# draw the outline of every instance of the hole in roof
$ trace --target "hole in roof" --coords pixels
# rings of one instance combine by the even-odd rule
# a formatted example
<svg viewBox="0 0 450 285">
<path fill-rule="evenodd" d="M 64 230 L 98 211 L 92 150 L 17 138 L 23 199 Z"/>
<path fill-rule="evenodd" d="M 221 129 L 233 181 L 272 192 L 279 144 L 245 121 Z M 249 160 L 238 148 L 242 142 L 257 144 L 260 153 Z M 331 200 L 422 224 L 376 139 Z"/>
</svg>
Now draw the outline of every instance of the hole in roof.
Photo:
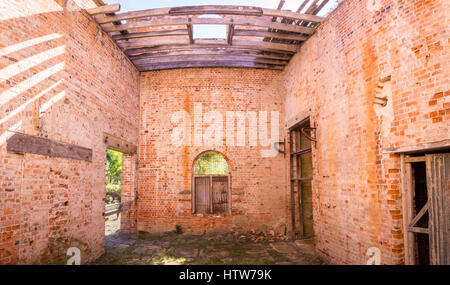
<svg viewBox="0 0 450 285">
<path fill-rule="evenodd" d="M 256 6 L 266 8 L 277 9 L 280 0 L 258 0 L 254 1 L 246 0 L 176 0 L 154 1 L 117 0 L 102 0 L 108 4 L 121 3 L 121 8 L 120 13 L 148 9 L 163 8 L 185 6 L 210 5 L 229 5 L 252 6 Z M 298 12 L 305 13 L 315 0 L 286 0 L 282 8 L 284 10 L 296 11 L 301 7 L 303 8 Z M 317 15 L 324 17 L 328 16 L 343 0 L 328 0 Z M 321 5 L 325 0 L 318 0 L 316 3 L 317 6 Z"/>
<path fill-rule="evenodd" d="M 227 37 L 227 25 L 205 24 L 196 24 L 198 25 L 193 25 L 193 38 L 196 39 L 226 39 Z M 205 14 L 198 17 L 199 18 L 216 18 L 221 19 L 222 17 L 218 15 L 212 14 Z"/>
</svg>

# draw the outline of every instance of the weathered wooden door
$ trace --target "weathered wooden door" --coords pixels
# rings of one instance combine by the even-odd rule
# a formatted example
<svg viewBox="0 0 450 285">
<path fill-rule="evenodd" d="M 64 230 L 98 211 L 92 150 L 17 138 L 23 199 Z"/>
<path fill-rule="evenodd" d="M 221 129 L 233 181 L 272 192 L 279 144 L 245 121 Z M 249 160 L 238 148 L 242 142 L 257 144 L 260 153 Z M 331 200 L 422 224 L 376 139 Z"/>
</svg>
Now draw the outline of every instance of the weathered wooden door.
<svg viewBox="0 0 450 285">
<path fill-rule="evenodd" d="M 431 154 L 433 155 L 425 155 L 427 179 L 427 185 L 429 201 L 429 230 L 430 252 L 430 264 L 435 265 L 450 265 L 450 193 L 449 189 L 450 181 L 450 154 Z"/>
<path fill-rule="evenodd" d="M 229 210 L 228 208 L 229 204 L 229 200 L 228 181 L 229 180 L 228 176 L 220 176 L 216 177 L 212 177 L 212 183 L 213 209 L 213 213 L 218 214 L 227 214 Z"/>
<path fill-rule="evenodd" d="M 230 175 L 194 175 L 193 179 L 194 183 L 193 196 L 193 213 L 202 214 L 231 214 L 231 203 L 230 180 Z"/>
<path fill-rule="evenodd" d="M 194 192 L 195 190 L 194 199 L 194 213 L 207 214 L 211 213 L 211 206 L 210 208 L 211 200 L 210 181 L 210 177 L 206 176 L 197 176 L 199 177 L 194 177 Z"/>
</svg>

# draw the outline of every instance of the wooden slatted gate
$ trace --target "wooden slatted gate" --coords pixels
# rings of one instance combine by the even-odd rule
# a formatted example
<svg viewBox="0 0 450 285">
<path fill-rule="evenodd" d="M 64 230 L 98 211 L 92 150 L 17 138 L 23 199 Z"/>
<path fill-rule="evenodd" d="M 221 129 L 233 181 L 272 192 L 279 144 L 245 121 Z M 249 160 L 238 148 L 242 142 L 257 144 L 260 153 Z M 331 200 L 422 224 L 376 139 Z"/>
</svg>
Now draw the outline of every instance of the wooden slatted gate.
<svg viewBox="0 0 450 285">
<path fill-rule="evenodd" d="M 450 195 L 448 187 L 450 180 L 450 154 L 439 154 L 437 155 L 426 155 L 425 159 L 426 163 L 427 180 L 427 184 L 429 200 L 429 229 L 430 251 L 430 264 L 450 265 L 450 211 L 448 210 L 450 205 Z"/>
<path fill-rule="evenodd" d="M 193 180 L 192 212 L 199 214 L 220 214 L 224 215 L 231 214 L 231 202 L 230 179 L 230 175 L 194 175 Z"/>
<path fill-rule="evenodd" d="M 402 155 L 402 169 L 403 199 L 406 259 L 407 264 L 413 265 L 418 263 L 418 251 L 417 244 L 418 234 L 424 234 L 428 235 L 429 245 L 429 263 L 433 265 L 450 265 L 450 210 L 448 210 L 450 206 L 450 154 L 430 154 L 423 156 L 414 156 Z M 417 202 L 416 191 L 413 169 L 413 163 L 425 163 L 426 175 L 427 201 L 419 210 L 416 206 Z"/>
</svg>

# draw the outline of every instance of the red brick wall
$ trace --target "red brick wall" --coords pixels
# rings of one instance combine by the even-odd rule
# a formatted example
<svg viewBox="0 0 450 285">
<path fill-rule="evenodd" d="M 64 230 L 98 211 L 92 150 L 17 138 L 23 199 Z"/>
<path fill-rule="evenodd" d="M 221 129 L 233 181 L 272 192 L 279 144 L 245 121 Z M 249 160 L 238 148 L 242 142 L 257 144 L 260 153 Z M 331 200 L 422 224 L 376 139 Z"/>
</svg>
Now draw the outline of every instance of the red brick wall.
<svg viewBox="0 0 450 285">
<path fill-rule="evenodd" d="M 123 154 L 122 159 L 121 189 L 121 202 L 126 204 L 122 205 L 121 213 L 120 230 L 123 233 L 135 233 L 137 225 L 136 224 L 137 219 L 136 214 L 136 206 L 137 180 L 137 167 L 138 163 L 136 154 L 132 155 L 127 154 Z"/>
<path fill-rule="evenodd" d="M 171 132 L 176 125 L 172 125 L 171 118 L 173 113 L 184 110 L 190 114 L 192 124 L 190 130 L 193 139 L 194 103 L 203 103 L 203 114 L 212 111 L 220 111 L 224 118 L 225 129 L 225 111 L 270 111 L 280 111 L 280 122 L 283 121 L 282 95 L 273 82 L 279 71 L 234 68 L 230 69 L 212 68 L 214 69 L 188 69 L 147 72 L 141 74 L 141 105 L 139 166 L 138 215 L 138 230 L 153 232 L 172 231 L 178 223 L 184 230 L 196 233 L 229 230 L 241 231 L 277 229 L 284 233 L 286 222 L 286 197 L 284 180 L 285 172 L 283 154 L 272 158 L 262 158 L 259 150 L 268 148 L 245 146 L 229 146 L 225 145 L 213 147 L 203 146 L 176 146 L 171 143 Z M 195 158 L 201 153 L 208 150 L 215 150 L 223 153 L 228 160 L 232 178 L 232 215 L 223 217 L 205 216 L 196 216 L 191 213 L 191 178 Z"/>
<path fill-rule="evenodd" d="M 104 238 L 104 213 L 106 147 L 103 141 L 103 132 L 111 133 L 137 145 L 138 134 L 139 74 L 130 62 L 86 12 L 73 10 L 73 3 L 69 0 L 71 11 L 64 7 L 63 1 L 40 0 L 36 1 L 10 1 L 0 13 L 0 98 L 0 207 L 0 263 L 36 263 L 45 256 L 45 250 L 56 247 L 59 243 L 50 241 L 56 238 L 73 238 L 72 244 L 88 250 L 82 257 L 82 263 L 99 256 L 103 252 Z M 8 129 L 93 149 L 93 161 L 89 162 L 27 154 L 21 155 L 7 153 L 5 141 Z M 37 111 L 40 104 L 40 112 L 49 106 L 42 115 Z"/>
<path fill-rule="evenodd" d="M 285 101 L 285 116 L 287 124 L 294 122 L 309 112 L 317 130 L 318 145 L 313 149 L 314 173 L 313 193 L 314 203 L 314 221 L 317 249 L 333 263 L 365 264 L 368 258 L 366 254 L 368 247 L 378 247 L 381 251 L 381 262 L 385 264 L 400 264 L 404 262 L 399 156 L 382 153 L 387 147 L 412 146 L 420 143 L 441 141 L 449 138 L 450 107 L 449 102 L 449 61 L 448 21 L 449 7 L 447 1 L 369 1 L 347 0 L 333 12 L 312 38 L 308 40 L 281 75 L 286 94 Z M 388 91 L 381 93 L 390 95 L 388 105 L 383 108 L 373 102 L 381 80 L 391 75 L 392 94 Z"/>
<path fill-rule="evenodd" d="M 399 162 L 398 156 L 384 153 L 385 149 L 449 139 L 449 99 L 448 6 L 445 0 L 423 1 L 345 1 L 304 45 L 283 72 L 251 69 L 190 69 L 149 72 L 140 75 L 123 54 L 86 13 L 63 7 L 63 1 L 39 0 L 25 3 L 10 0 L 12 9 L 0 10 L 0 263 L 34 263 L 40 260 L 55 238 L 73 238 L 73 243 L 89 251 L 83 257 L 83 262 L 96 257 L 103 251 L 104 221 L 105 147 L 101 133 L 109 132 L 139 146 L 137 174 L 133 169 L 133 157 L 125 158 L 124 199 L 134 198 L 133 188 L 138 188 L 137 229 L 154 232 L 173 230 L 178 223 L 186 231 L 238 231 L 274 229 L 283 233 L 288 221 L 287 161 L 281 154 L 274 158 L 261 158 L 260 147 L 239 147 L 175 146 L 171 144 L 171 115 L 185 109 L 193 117 L 194 103 L 203 103 L 203 113 L 216 109 L 225 116 L 225 111 L 280 111 L 280 140 L 284 138 L 288 126 L 310 113 L 312 124 L 317 127 L 317 143 L 313 150 L 314 177 L 313 191 L 315 238 L 318 251 L 332 263 L 365 264 L 367 248 L 376 247 L 381 250 L 381 262 L 385 264 L 402 264 L 404 259 Z M 194 159 L 202 152 L 210 149 L 222 152 L 229 161 L 232 178 L 232 215 L 224 217 L 191 215 L 191 178 Z M 28 154 L 22 155 L 6 153 L 5 143 L 8 129 L 87 147 L 93 149 L 93 162 L 86 162 Z M 378 93 L 389 98 L 385 108 L 374 103 Z M 135 220 L 131 216 L 126 228 L 135 229 Z M 382 89 L 378 86 L 390 76 L 391 80 Z"/>
</svg>

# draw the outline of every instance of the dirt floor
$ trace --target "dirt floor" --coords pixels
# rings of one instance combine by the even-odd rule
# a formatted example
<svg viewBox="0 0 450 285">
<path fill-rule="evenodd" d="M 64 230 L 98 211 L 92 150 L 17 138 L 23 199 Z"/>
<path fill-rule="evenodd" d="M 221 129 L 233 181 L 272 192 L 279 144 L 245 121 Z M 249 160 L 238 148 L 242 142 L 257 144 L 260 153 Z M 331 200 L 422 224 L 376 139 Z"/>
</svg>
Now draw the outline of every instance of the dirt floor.
<svg viewBox="0 0 450 285">
<path fill-rule="evenodd" d="M 229 265 L 263 265 L 268 264 L 285 265 L 289 264 L 302 265 L 319 265 L 324 264 L 314 252 L 314 247 L 312 241 L 290 241 L 276 240 L 265 237 L 263 233 L 250 233 L 246 235 L 233 233 L 217 234 L 192 235 L 173 232 L 157 235 L 141 233 L 136 238 L 120 234 L 118 224 L 114 217 L 106 224 L 111 223 L 106 228 L 107 235 L 106 240 L 105 254 L 96 260 L 93 264 L 105 265 L 109 264 L 144 265 L 160 264 L 173 265 L 186 264 Z"/>
</svg>

